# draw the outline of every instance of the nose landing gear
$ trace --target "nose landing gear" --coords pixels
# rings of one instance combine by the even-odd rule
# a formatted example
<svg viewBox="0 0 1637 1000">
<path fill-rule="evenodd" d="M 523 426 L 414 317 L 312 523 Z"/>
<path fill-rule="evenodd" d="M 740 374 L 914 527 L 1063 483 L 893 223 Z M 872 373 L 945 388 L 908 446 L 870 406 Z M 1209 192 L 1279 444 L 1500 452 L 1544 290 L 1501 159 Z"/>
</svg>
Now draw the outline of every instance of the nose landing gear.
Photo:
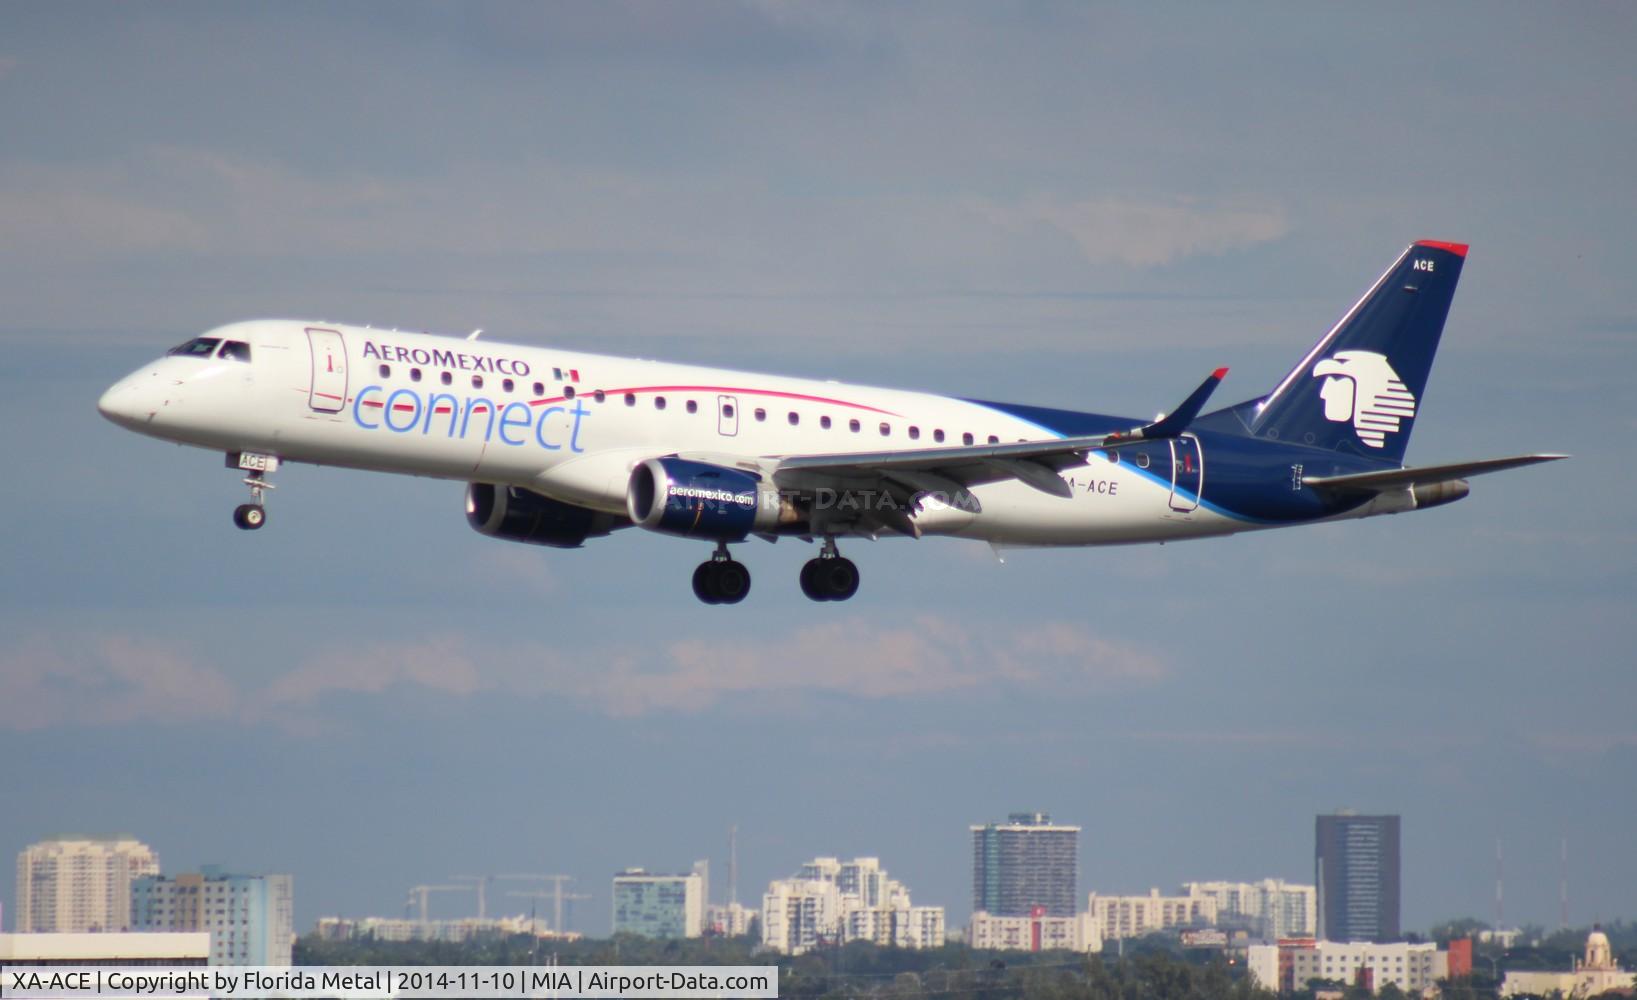
<svg viewBox="0 0 1637 1000">
<path fill-rule="evenodd" d="M 274 489 L 274 485 L 266 481 L 265 476 L 278 468 L 278 460 L 275 456 L 247 453 L 228 453 L 228 467 L 243 470 L 246 474 L 242 481 L 250 490 L 251 502 L 237 506 L 233 514 L 233 523 L 242 530 L 257 530 L 265 524 L 267 516 L 265 505 L 265 491 Z"/>
<path fill-rule="evenodd" d="M 720 541 L 710 560 L 700 564 L 693 575 L 693 588 L 697 597 L 706 604 L 737 604 L 748 595 L 751 584 L 750 573 L 744 565 L 732 559 L 725 543 Z"/>
<path fill-rule="evenodd" d="M 833 537 L 827 537 L 819 556 L 804 564 L 800 576 L 801 590 L 812 601 L 844 601 L 854 596 L 860 584 L 860 575 L 855 563 L 840 555 Z"/>
</svg>

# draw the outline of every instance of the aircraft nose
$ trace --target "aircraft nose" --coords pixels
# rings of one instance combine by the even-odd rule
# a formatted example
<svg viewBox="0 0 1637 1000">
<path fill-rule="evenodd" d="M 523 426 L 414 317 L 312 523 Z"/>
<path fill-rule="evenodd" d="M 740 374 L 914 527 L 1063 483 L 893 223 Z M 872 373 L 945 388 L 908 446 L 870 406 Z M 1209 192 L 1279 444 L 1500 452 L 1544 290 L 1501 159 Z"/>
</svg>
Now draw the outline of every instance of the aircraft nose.
<svg viewBox="0 0 1637 1000">
<path fill-rule="evenodd" d="M 119 425 L 130 427 L 144 423 L 152 416 L 152 408 L 147 405 L 145 386 L 153 379 L 149 373 L 139 372 L 120 380 L 106 390 L 99 399 L 97 406 L 99 413 L 105 418 Z"/>
</svg>

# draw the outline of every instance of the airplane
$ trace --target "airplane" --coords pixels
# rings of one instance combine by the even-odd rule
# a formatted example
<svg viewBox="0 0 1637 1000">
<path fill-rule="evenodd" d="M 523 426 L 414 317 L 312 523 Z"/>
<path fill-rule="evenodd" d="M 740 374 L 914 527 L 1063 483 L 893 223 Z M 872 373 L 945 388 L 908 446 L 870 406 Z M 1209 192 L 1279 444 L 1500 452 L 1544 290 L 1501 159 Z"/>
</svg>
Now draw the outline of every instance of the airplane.
<svg viewBox="0 0 1637 1000">
<path fill-rule="evenodd" d="M 1217 369 L 1173 410 L 1152 420 L 491 342 L 322 322 L 261 320 L 231 323 L 189 340 L 112 385 L 97 403 L 103 417 L 144 435 L 222 452 L 251 492 L 232 517 L 241 530 L 264 526 L 269 475 L 289 461 L 465 481 L 467 521 L 477 532 L 500 539 L 568 549 L 632 526 L 711 544 L 714 551 L 693 573 L 694 594 L 707 604 L 737 604 L 750 592 L 750 572 L 728 549 L 750 538 L 796 537 L 820 546 L 800 571 L 801 591 L 813 601 L 845 601 L 859 590 L 859 571 L 837 548 L 842 538 L 950 536 L 1005 546 L 1086 546 L 1172 541 L 1418 510 L 1448 504 L 1469 494 L 1466 477 L 1568 457 L 1547 452 L 1413 468 L 1402 462 L 1469 246 L 1423 239 L 1406 248 L 1369 289 L 1269 392 L 1227 408 L 1202 412 L 1228 369 Z"/>
</svg>

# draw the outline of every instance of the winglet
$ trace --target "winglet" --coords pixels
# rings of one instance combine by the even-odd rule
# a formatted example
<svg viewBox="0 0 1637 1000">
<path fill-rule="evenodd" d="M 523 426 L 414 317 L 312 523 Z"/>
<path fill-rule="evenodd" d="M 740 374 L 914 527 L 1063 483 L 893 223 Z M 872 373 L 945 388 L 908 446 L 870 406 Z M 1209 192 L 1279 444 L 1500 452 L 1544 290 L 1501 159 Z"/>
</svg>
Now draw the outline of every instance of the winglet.
<svg viewBox="0 0 1637 1000">
<path fill-rule="evenodd" d="M 1110 435 L 1108 439 L 1109 443 L 1128 440 L 1174 438 L 1180 436 L 1197 417 L 1212 394 L 1225 377 L 1229 369 L 1224 367 L 1217 369 L 1176 409 L 1160 419 L 1143 427 Z"/>
</svg>

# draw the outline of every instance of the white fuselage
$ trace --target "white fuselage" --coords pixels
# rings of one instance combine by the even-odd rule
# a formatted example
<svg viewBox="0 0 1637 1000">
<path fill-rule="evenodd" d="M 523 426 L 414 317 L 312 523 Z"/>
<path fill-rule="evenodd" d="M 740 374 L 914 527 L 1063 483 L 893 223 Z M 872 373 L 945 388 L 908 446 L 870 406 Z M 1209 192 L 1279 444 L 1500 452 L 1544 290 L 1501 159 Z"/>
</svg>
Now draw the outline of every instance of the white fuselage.
<svg viewBox="0 0 1637 1000">
<path fill-rule="evenodd" d="M 268 454 L 292 461 L 523 487 L 567 503 L 623 515 L 631 470 L 645 459 L 681 453 L 705 461 L 918 449 L 1060 438 L 1060 434 L 989 406 L 946 396 L 590 354 L 549 348 L 299 321 L 254 321 L 224 326 L 206 336 L 249 344 L 250 360 L 167 355 L 108 389 L 99 406 L 110 419 L 144 434 L 221 451 Z M 1183 486 L 1174 479 L 1182 465 L 1174 441 L 1144 469 L 1128 455 L 1117 462 L 1100 456 L 1063 473 L 1073 496 L 1054 497 L 1013 479 L 974 488 L 982 512 L 933 507 L 916 517 L 921 531 L 1023 545 L 1115 544 L 1228 533 L 1258 526 L 1224 514 L 1207 503 L 1208 459 L 1194 443 Z"/>
</svg>

